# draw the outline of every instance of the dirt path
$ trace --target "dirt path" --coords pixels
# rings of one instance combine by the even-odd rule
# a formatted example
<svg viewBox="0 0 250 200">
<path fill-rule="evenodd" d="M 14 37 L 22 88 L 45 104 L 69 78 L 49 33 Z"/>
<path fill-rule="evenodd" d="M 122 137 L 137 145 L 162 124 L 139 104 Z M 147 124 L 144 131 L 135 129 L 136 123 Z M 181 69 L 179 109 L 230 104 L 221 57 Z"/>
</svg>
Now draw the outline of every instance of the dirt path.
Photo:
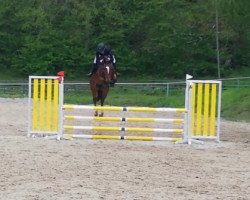
<svg viewBox="0 0 250 200">
<path fill-rule="evenodd" d="M 250 124 L 222 121 L 221 143 L 209 142 L 203 145 L 194 144 L 190 146 L 165 142 L 112 141 L 94 140 L 78 140 L 66 141 L 46 140 L 42 138 L 27 138 L 27 99 L 0 99 L 0 189 L 0 200 L 29 200 L 80 199 L 129 200 L 176 199 L 185 200 L 189 199 L 210 200 L 218 199 L 237 200 L 250 199 Z"/>
</svg>

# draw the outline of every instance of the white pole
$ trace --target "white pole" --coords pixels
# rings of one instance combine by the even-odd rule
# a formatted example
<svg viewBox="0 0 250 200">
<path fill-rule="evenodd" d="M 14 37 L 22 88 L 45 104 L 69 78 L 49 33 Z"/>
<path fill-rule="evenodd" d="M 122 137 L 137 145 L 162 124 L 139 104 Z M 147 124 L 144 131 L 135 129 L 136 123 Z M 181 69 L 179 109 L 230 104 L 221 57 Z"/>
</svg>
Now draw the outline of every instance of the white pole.
<svg viewBox="0 0 250 200">
<path fill-rule="evenodd" d="M 58 116 L 59 114 L 58 119 L 59 120 L 58 127 L 58 134 L 57 139 L 60 140 L 63 136 L 63 111 L 64 95 L 64 78 L 63 76 L 58 78 L 62 80 L 59 80 L 59 107 L 58 110 L 59 108 Z"/>
<path fill-rule="evenodd" d="M 30 136 L 31 128 L 31 103 L 32 95 L 31 93 L 32 83 L 31 79 L 32 80 L 30 76 L 29 77 L 29 84 L 28 99 L 28 132 L 27 136 L 29 137 Z"/>
<path fill-rule="evenodd" d="M 221 113 L 221 100 L 222 86 L 222 82 L 220 81 L 221 82 L 217 85 L 219 86 L 218 91 L 219 95 L 218 93 L 218 99 L 217 114 L 217 140 L 219 143 L 220 139 L 220 121 L 221 121 L 220 119 L 221 115 L 220 117 Z"/>
<path fill-rule="evenodd" d="M 219 80 L 221 78 L 220 71 L 220 59 L 219 44 L 219 29 L 218 14 L 218 2 L 219 1 L 215 0 L 215 4 L 216 18 L 216 42 L 217 58 L 217 64 L 218 72 L 218 76 Z"/>
<path fill-rule="evenodd" d="M 188 136 L 189 132 L 189 127 L 190 125 L 189 120 L 190 112 L 190 108 L 189 103 L 190 105 L 189 92 L 190 83 L 189 85 L 189 79 L 193 78 L 193 76 L 186 74 L 186 81 L 185 98 L 185 111 L 186 109 L 184 124 L 183 138 L 184 142 L 188 142 L 189 134 Z"/>
</svg>

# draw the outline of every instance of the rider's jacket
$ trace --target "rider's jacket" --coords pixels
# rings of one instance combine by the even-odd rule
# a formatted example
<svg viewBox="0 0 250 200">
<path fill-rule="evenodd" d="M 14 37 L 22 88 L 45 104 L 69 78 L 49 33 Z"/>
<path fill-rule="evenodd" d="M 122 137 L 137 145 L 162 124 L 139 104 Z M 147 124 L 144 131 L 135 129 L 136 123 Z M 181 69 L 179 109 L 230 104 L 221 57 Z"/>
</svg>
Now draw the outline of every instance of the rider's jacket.
<svg viewBox="0 0 250 200">
<path fill-rule="evenodd" d="M 103 55 L 97 52 L 94 59 L 93 64 L 95 65 L 99 63 L 101 59 L 102 59 Z M 104 56 L 109 56 L 110 60 L 113 64 L 116 64 L 116 61 L 115 56 L 111 53 L 113 52 L 110 52 L 105 55 Z"/>
</svg>

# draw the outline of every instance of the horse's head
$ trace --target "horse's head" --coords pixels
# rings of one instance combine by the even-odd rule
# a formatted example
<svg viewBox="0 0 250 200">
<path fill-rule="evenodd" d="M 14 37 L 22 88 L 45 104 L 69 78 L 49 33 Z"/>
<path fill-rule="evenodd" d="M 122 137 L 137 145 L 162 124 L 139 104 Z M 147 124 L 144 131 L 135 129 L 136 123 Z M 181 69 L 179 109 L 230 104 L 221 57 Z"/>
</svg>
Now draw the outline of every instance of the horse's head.
<svg viewBox="0 0 250 200">
<path fill-rule="evenodd" d="M 109 84 L 112 83 L 113 78 L 115 73 L 114 68 L 112 63 L 108 62 L 107 63 L 106 61 L 102 63 L 98 66 L 97 73 L 100 79 L 102 79 L 102 80 L 105 84 Z"/>
</svg>

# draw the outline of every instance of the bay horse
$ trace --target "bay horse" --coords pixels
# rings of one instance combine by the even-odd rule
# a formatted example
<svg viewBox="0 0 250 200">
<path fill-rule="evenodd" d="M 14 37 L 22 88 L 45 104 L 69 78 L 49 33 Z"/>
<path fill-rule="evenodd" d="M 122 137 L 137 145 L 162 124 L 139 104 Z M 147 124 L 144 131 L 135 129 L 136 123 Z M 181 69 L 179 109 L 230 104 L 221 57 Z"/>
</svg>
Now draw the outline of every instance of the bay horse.
<svg viewBox="0 0 250 200">
<path fill-rule="evenodd" d="M 100 101 L 101 106 L 103 106 L 109 91 L 109 87 L 111 86 L 113 87 L 115 82 L 117 81 L 117 77 L 113 64 L 110 60 L 109 56 L 103 56 L 97 64 L 97 69 L 95 73 L 90 77 L 90 88 L 92 93 L 93 101 L 94 106 L 96 106 L 98 101 Z M 98 112 L 96 109 L 93 116 L 98 116 Z M 104 114 L 103 111 L 101 111 L 101 113 L 99 115 L 101 118 Z"/>
</svg>

